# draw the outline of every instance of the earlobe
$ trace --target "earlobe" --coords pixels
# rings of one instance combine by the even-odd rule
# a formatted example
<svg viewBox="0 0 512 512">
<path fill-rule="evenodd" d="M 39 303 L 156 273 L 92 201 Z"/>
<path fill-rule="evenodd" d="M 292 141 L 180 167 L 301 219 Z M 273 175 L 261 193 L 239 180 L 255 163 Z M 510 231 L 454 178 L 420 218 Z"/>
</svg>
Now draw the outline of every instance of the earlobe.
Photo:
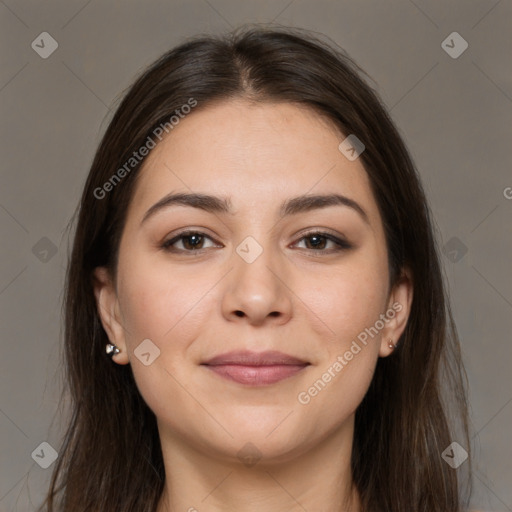
<svg viewBox="0 0 512 512">
<path fill-rule="evenodd" d="M 381 344 L 379 352 L 379 357 L 386 357 L 390 355 L 399 348 L 398 340 L 405 330 L 410 314 L 413 295 L 413 283 L 412 274 L 409 269 L 404 269 L 401 276 L 395 285 L 390 296 L 388 306 L 388 311 L 392 317 L 388 322 L 382 333 Z"/>
<path fill-rule="evenodd" d="M 128 364 L 129 360 L 124 333 L 124 329 L 120 321 L 118 310 L 117 294 L 108 270 L 106 267 L 98 267 L 94 270 L 93 277 L 93 285 L 98 315 L 109 340 L 109 342 L 105 348 L 107 354 L 111 355 L 113 361 L 119 364 Z M 119 350 L 109 350 L 109 345 L 115 346 Z"/>
</svg>

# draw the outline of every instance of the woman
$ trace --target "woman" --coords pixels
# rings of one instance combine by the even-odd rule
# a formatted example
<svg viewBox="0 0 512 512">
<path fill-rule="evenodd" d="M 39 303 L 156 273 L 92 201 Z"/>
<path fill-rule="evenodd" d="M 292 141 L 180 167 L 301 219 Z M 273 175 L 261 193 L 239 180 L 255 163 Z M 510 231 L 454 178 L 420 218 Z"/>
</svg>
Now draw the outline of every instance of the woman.
<svg viewBox="0 0 512 512">
<path fill-rule="evenodd" d="M 166 53 L 139 77 L 123 99 L 100 144 L 84 188 L 67 279 L 65 339 L 67 373 L 73 413 L 45 504 L 49 511 L 311 511 L 458 511 L 466 509 L 459 472 L 469 470 L 466 396 L 458 340 L 443 283 L 431 216 L 423 190 L 406 148 L 375 92 L 363 81 L 355 64 L 342 52 L 301 30 L 242 29 L 222 37 L 198 37 Z"/>
</svg>

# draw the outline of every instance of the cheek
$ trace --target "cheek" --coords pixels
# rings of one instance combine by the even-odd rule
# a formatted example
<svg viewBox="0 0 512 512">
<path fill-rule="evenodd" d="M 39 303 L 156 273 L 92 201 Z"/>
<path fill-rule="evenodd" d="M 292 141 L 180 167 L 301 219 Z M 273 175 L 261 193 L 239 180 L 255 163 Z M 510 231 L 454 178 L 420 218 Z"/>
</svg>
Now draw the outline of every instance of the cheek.
<svg viewBox="0 0 512 512">
<path fill-rule="evenodd" d="M 378 356 L 369 346 L 360 345 L 360 349 L 349 361 L 346 357 L 347 351 L 341 348 L 333 355 L 326 366 L 318 369 L 318 371 L 297 397 L 297 401 L 310 418 L 314 418 L 316 429 L 322 429 L 327 432 L 338 426 L 353 414 L 361 403 L 367 391 L 373 376 Z"/>
<path fill-rule="evenodd" d="M 123 317 L 125 323 L 126 341 L 133 373 L 139 391 L 150 408 L 159 416 L 166 416 L 168 423 L 178 428 L 180 421 L 180 415 L 190 410 L 189 417 L 198 412 L 194 408 L 194 402 L 183 389 L 182 385 L 187 385 L 189 377 L 188 372 L 192 366 L 188 351 L 194 340 L 200 337 L 200 332 L 208 318 L 207 308 L 212 306 L 205 296 L 212 285 L 210 280 L 187 273 L 170 272 L 169 268 L 146 263 L 142 257 L 138 260 L 134 257 L 119 265 L 118 289 Z M 149 345 L 152 359 L 154 349 L 158 355 L 149 365 L 145 365 L 138 356 L 141 352 L 138 348 L 142 341 L 150 339 L 157 349 Z M 171 399 L 172 407 L 168 406 Z"/>
<path fill-rule="evenodd" d="M 197 329 L 201 324 L 200 319 L 205 313 L 201 303 L 211 284 L 208 279 L 189 271 L 185 272 L 149 262 L 143 258 L 134 258 L 119 266 L 119 294 L 123 318 L 127 333 L 127 342 L 131 351 L 144 339 L 148 338 L 154 341 L 158 346 L 172 351 L 180 349 L 180 340 L 187 340 L 192 336 L 193 332 L 186 335 L 184 331 Z"/>
<path fill-rule="evenodd" d="M 311 397 L 312 410 L 317 408 L 316 413 L 320 422 L 335 425 L 336 421 L 347 417 L 354 412 L 365 396 L 374 374 L 380 346 L 380 334 L 375 330 L 375 326 L 386 306 L 388 275 L 386 257 L 376 250 L 363 253 L 349 265 L 330 277 L 330 292 L 324 300 L 324 304 L 332 304 L 325 314 L 329 316 L 329 322 L 336 334 L 335 343 L 329 343 L 327 349 L 329 353 L 328 360 L 318 370 L 307 394 Z"/>
<path fill-rule="evenodd" d="M 321 322 L 312 321 L 311 325 L 322 338 L 332 341 L 329 345 L 343 345 L 356 338 L 359 333 L 374 325 L 386 306 L 387 282 L 388 276 L 386 266 L 379 261 L 376 255 L 360 253 L 345 265 L 333 267 L 327 272 L 318 273 L 312 272 L 303 272 L 299 278 L 297 289 L 297 294 Z"/>
<path fill-rule="evenodd" d="M 387 273 L 374 264 L 362 265 L 359 259 L 359 264 L 333 272 L 324 283 L 324 290 L 321 294 L 318 289 L 309 293 L 311 301 L 305 300 L 308 304 L 316 300 L 313 308 L 323 320 L 323 332 L 317 331 L 324 341 L 325 356 L 300 391 L 296 398 L 301 407 L 305 408 L 317 428 L 328 431 L 347 419 L 357 408 L 365 396 L 374 374 L 380 346 L 380 335 L 371 330 L 384 312 L 387 287 Z"/>
</svg>

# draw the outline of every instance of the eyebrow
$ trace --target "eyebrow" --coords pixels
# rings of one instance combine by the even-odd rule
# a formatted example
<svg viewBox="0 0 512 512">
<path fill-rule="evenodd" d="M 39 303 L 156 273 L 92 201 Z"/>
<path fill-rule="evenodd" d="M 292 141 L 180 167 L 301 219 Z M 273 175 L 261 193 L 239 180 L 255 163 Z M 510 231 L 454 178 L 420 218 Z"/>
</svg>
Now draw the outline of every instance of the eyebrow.
<svg viewBox="0 0 512 512">
<path fill-rule="evenodd" d="M 200 209 L 210 213 L 215 213 L 232 214 L 230 199 L 206 194 L 196 193 L 170 193 L 161 199 L 147 210 L 141 222 L 141 225 L 158 212 L 165 208 L 175 205 L 187 206 Z M 357 212 L 366 223 L 370 224 L 368 216 L 366 212 L 356 201 L 341 194 L 327 194 L 323 195 L 304 195 L 290 198 L 283 202 L 279 211 L 279 216 L 282 217 L 307 212 L 316 209 L 324 208 L 332 206 L 345 206 L 350 208 Z"/>
</svg>

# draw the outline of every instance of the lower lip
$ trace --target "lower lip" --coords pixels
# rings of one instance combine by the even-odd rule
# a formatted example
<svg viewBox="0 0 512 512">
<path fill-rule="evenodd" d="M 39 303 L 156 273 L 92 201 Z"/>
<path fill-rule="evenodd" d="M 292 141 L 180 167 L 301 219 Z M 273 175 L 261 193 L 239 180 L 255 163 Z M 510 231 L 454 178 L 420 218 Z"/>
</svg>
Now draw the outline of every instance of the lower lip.
<svg viewBox="0 0 512 512">
<path fill-rule="evenodd" d="M 308 365 L 281 365 L 259 366 L 227 365 L 205 365 L 209 369 L 222 377 L 242 384 L 256 386 L 267 385 L 275 383 L 295 375 L 305 368 Z"/>
</svg>

